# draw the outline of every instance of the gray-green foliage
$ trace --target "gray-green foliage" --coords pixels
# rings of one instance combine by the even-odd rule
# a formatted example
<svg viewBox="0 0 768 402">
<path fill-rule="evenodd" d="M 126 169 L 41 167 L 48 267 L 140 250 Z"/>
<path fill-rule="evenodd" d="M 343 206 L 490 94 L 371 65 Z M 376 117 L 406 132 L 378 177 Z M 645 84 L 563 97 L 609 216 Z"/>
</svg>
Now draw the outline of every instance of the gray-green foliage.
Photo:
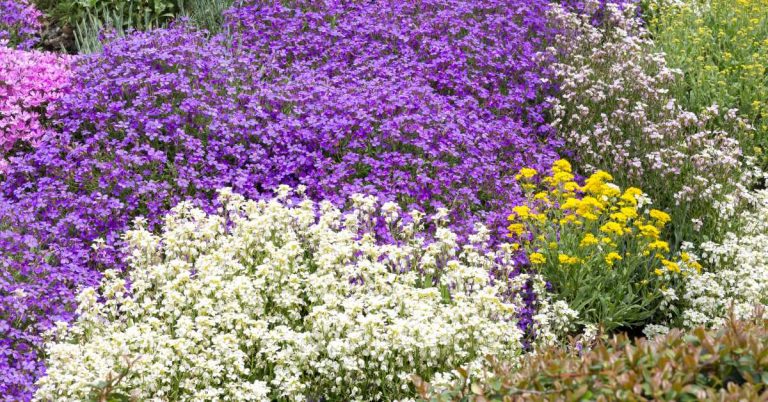
<svg viewBox="0 0 768 402">
<path fill-rule="evenodd" d="M 195 25 L 212 33 L 217 33 L 221 31 L 223 23 L 223 12 L 233 4 L 236 0 L 179 0 L 182 14 L 188 16 Z"/>
<path fill-rule="evenodd" d="M 133 29 L 147 30 L 165 26 L 179 16 L 188 17 L 193 24 L 212 33 L 217 33 L 222 30 L 223 12 L 233 4 L 235 0 L 67 0 L 56 3 L 41 1 L 41 6 L 58 19 L 73 26 L 78 52 L 86 54 L 97 52 L 103 48 L 101 33 L 105 30 L 112 30 L 118 37 Z"/>
</svg>

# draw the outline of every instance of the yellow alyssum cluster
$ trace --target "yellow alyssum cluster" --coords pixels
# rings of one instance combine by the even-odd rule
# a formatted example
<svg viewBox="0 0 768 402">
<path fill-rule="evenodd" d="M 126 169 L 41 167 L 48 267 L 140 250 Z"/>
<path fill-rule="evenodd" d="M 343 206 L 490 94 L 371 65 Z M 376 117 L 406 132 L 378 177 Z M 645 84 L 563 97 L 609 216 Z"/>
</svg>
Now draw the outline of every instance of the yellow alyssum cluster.
<svg viewBox="0 0 768 402">
<path fill-rule="evenodd" d="M 516 240 L 513 247 L 526 249 L 531 264 L 538 266 L 553 264 L 561 268 L 584 267 L 594 268 L 599 267 L 614 268 L 622 264 L 647 267 L 648 271 L 658 275 L 683 273 L 681 264 L 700 270 L 700 265 L 688 256 L 671 255 L 669 244 L 660 237 L 672 219 L 670 215 L 657 209 L 648 209 L 643 204 L 643 191 L 633 186 L 623 190 L 611 182 L 613 177 L 605 171 L 598 171 L 586 179 L 582 185 L 576 182 L 570 163 L 565 160 L 558 160 L 553 165 L 550 173 L 542 177 L 533 169 L 525 168 L 516 176 L 528 193 L 528 204 L 514 207 L 509 217 L 509 236 Z"/>
</svg>

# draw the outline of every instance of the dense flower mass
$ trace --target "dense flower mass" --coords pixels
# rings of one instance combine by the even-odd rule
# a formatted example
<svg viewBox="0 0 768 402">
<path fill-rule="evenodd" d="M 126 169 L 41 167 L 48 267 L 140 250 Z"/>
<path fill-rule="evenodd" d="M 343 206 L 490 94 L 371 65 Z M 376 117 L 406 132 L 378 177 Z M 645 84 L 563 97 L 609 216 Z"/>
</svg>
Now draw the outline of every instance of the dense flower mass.
<svg viewBox="0 0 768 402">
<path fill-rule="evenodd" d="M 542 95 L 549 89 L 545 55 L 538 48 L 547 36 L 544 17 L 545 1 L 486 2 L 456 1 L 397 2 L 383 0 L 375 4 L 260 3 L 229 11 L 230 36 L 210 37 L 180 25 L 111 41 L 101 53 L 85 58 L 75 70 L 71 92 L 56 103 L 51 124 L 59 129 L 33 152 L 15 157 L 0 187 L 0 263 L 4 268 L 1 284 L 0 370 L 11 374 L 0 379 L 0 393 L 28 395 L 43 368 L 38 359 L 41 332 L 57 321 L 73 318 L 76 287 L 95 284 L 103 267 L 121 267 L 119 235 L 136 215 L 147 216 L 149 229 L 156 228 L 170 207 L 186 199 L 210 213 L 216 206 L 215 189 L 228 186 L 251 199 L 267 198 L 278 184 L 304 185 L 309 196 L 342 205 L 351 194 L 362 192 L 431 214 L 446 206 L 451 212 L 453 230 L 464 240 L 478 222 L 486 222 L 497 240 L 503 231 L 503 207 L 521 199 L 522 193 L 511 175 L 522 166 L 543 166 L 556 158 L 543 117 Z M 100 238 L 105 244 L 95 251 L 90 244 Z"/>
<path fill-rule="evenodd" d="M 0 0 L 0 400 L 17 401 L 38 400 L 403 400 L 413 397 L 412 377 L 439 390 L 458 384 L 480 396 L 487 354 L 517 368 L 521 352 L 542 357 L 569 336 L 584 332 L 568 350 L 581 356 L 607 332 L 643 330 L 648 337 L 678 327 L 723 325 L 731 309 L 738 320 L 768 305 L 766 252 L 768 193 L 763 188 L 766 135 L 765 85 L 767 0 L 369 0 L 224 0 L 158 1 L 136 26 L 134 0 L 34 1 L 47 15 L 42 16 L 28 0 Z M 46 48 L 67 42 L 73 32 L 62 21 L 82 21 L 84 10 L 98 10 L 119 29 L 98 31 L 99 19 L 74 26 L 75 40 L 92 55 L 62 56 L 30 50 L 38 37 Z M 170 24 L 142 33 L 141 28 L 162 21 Z M 183 8 L 191 18 L 172 21 Z"/>
<path fill-rule="evenodd" d="M 612 176 L 602 170 L 594 173 L 581 185 L 574 180 L 571 164 L 565 160 L 557 160 L 547 175 L 540 174 L 534 169 L 524 168 L 517 175 L 527 193 L 528 203 L 514 207 L 509 217 L 509 236 L 516 240 L 512 245 L 525 251 L 532 266 L 552 285 L 553 291 L 579 313 L 579 322 L 585 326 L 594 325 L 608 331 L 621 327 L 640 327 L 664 318 L 669 314 L 670 302 L 676 298 L 686 276 L 696 276 L 702 267 L 685 252 L 681 255 L 671 252 L 669 243 L 659 237 L 672 218 L 667 213 L 650 207 L 650 200 L 639 188 L 630 187 L 623 191 L 611 182 Z"/>
<path fill-rule="evenodd" d="M 605 9 L 605 21 L 599 26 L 592 25 L 588 17 L 566 12 L 556 7 L 551 10 L 552 23 L 561 29 L 554 45 L 563 57 L 553 67 L 562 90 L 552 102 L 553 123 L 566 143 L 565 154 L 573 153 L 581 170 L 590 173 L 598 169 L 612 170 L 618 185 L 642 187 L 662 209 L 678 209 L 672 222 L 675 247 L 684 240 L 706 240 L 724 233 L 744 206 L 743 200 L 759 174 L 751 165 L 751 159 L 745 157 L 738 139 L 755 129 L 735 110 L 721 110 L 716 104 L 697 114 L 684 110 L 669 93 L 669 88 L 677 82 L 680 72 L 667 67 L 663 54 L 653 53 L 654 45 L 645 28 L 629 8 L 622 10 L 610 3 Z"/>
<path fill-rule="evenodd" d="M 514 268 L 511 249 L 503 247 L 496 252 L 482 253 L 477 247 L 488 241 L 488 231 L 481 229 L 469 245 L 458 247 L 456 234 L 440 226 L 433 241 L 428 242 L 421 213 L 401 214 L 396 203 L 377 204 L 375 197 L 354 196 L 352 210 L 344 214 L 329 202 L 291 201 L 285 190 L 274 200 L 254 202 L 225 190 L 220 192 L 220 213 L 209 215 L 186 202 L 173 209 L 158 237 L 143 227 L 127 232 L 131 265 L 126 278 L 118 271 L 108 271 L 99 289 L 87 288 L 78 297 L 80 315 L 69 329 L 63 322 L 55 332 L 59 339 L 48 345 L 49 367 L 35 398 L 41 400 L 85 400 L 107 388 L 92 388 L 102 380 L 111 385 L 110 396 L 126 395 L 136 399 L 201 400 L 391 400 L 411 395 L 410 376 L 417 372 L 429 379 L 450 377 L 453 368 L 466 364 L 476 376 L 486 364 L 485 355 L 492 354 L 505 359 L 515 359 L 521 351 L 521 334 L 514 317 L 523 300 L 506 301 L 505 295 L 519 293 L 526 280 L 519 276 L 514 282 L 491 281 L 491 272 L 508 276 Z M 375 232 L 378 221 L 383 218 L 396 242 L 378 245 Z"/>
<path fill-rule="evenodd" d="M 45 118 L 46 106 L 63 95 L 68 88 L 71 78 L 70 64 L 72 60 L 68 57 L 45 52 L 16 50 L 0 46 L 0 157 L 0 174 L 6 170 L 7 157 L 14 147 L 36 146 L 46 130 L 41 120 Z"/>
<path fill-rule="evenodd" d="M 648 2 L 649 14 L 649 27 L 655 38 L 655 46 L 665 52 L 668 63 L 684 72 L 684 84 L 669 89 L 678 94 L 683 105 L 694 111 L 702 110 L 714 103 L 726 108 L 738 108 L 740 112 L 750 119 L 756 130 L 752 132 L 745 132 L 739 137 L 745 145 L 745 150 L 755 155 L 764 169 L 768 166 L 768 82 L 765 75 L 768 70 L 768 0 L 695 0 L 683 2 L 666 0 L 652 0 Z"/>
<path fill-rule="evenodd" d="M 12 46 L 21 49 L 30 49 L 37 41 L 38 31 L 41 27 L 40 19 L 42 16 L 41 12 L 28 0 L 0 0 L 0 42 L 6 41 Z"/>
<path fill-rule="evenodd" d="M 715 267 L 712 271 L 695 278 L 686 285 L 686 290 L 682 297 L 687 306 L 682 315 L 683 325 L 693 327 L 701 325 L 720 326 L 732 315 L 740 319 L 751 318 L 755 308 L 761 306 L 768 308 L 768 246 L 768 191 L 762 190 L 756 193 L 756 209 L 743 217 L 746 225 L 738 232 L 729 232 L 722 243 L 707 242 L 701 245 L 703 259 Z"/>
</svg>

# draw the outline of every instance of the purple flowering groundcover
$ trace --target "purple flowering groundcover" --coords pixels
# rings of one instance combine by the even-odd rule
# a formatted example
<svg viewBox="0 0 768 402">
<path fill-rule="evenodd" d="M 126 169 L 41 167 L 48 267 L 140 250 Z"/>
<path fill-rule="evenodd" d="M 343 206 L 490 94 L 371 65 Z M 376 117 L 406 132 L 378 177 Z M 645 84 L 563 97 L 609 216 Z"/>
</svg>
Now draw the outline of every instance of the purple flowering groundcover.
<svg viewBox="0 0 768 402">
<path fill-rule="evenodd" d="M 96 284 L 105 267 L 122 267 L 120 235 L 135 217 L 146 216 L 151 227 L 157 227 L 169 208 L 187 198 L 209 211 L 215 209 L 215 189 L 227 186 L 249 198 L 265 198 L 278 184 L 304 185 L 312 198 L 342 203 L 349 195 L 362 192 L 430 213 L 443 206 L 452 210 L 453 229 L 466 237 L 476 221 L 490 225 L 497 239 L 503 235 L 505 209 L 521 200 L 522 194 L 513 176 L 523 166 L 542 168 L 554 162 L 558 145 L 544 122 L 545 95 L 552 91 L 543 47 L 549 34 L 544 16 L 548 1 L 495 1 L 428 0 L 409 2 L 379 0 L 372 2 L 249 2 L 227 12 L 228 35 L 210 37 L 183 24 L 112 40 L 100 54 L 82 57 L 72 73 L 71 91 L 49 106 L 51 131 L 31 151 L 14 155 L 0 185 L 0 368 L 0 393 L 10 400 L 31 398 L 35 380 L 46 372 L 41 360 L 42 334 L 57 321 L 70 321 L 74 314 L 74 297 L 79 287 Z M 105 245 L 91 248 L 98 238 Z"/>
</svg>

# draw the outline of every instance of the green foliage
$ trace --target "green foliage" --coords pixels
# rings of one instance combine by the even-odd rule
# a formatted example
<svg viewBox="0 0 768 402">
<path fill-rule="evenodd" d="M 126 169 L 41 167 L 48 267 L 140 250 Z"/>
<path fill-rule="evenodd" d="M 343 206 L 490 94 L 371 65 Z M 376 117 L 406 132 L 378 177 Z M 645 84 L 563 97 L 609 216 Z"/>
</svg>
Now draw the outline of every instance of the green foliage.
<svg viewBox="0 0 768 402">
<path fill-rule="evenodd" d="M 233 5 L 234 0 L 179 0 L 182 14 L 189 17 L 195 25 L 212 33 L 216 33 L 220 32 L 223 24 L 223 11 Z"/>
<path fill-rule="evenodd" d="M 189 18 L 193 24 L 212 33 L 220 33 L 223 23 L 223 11 L 233 5 L 235 0 L 66 0 L 58 2 L 47 0 L 38 0 L 38 6 L 52 15 L 56 20 L 74 27 L 76 44 L 79 53 L 86 54 L 102 51 L 103 45 L 101 37 L 104 30 L 112 30 L 118 36 L 124 36 L 126 32 L 132 29 L 147 30 L 165 26 L 179 15 Z"/>
<path fill-rule="evenodd" d="M 113 13 L 111 14 L 106 12 L 98 17 L 90 14 L 83 20 L 78 22 L 74 31 L 75 37 L 75 43 L 80 54 L 89 54 L 99 52 L 103 49 L 103 43 L 101 37 L 102 32 L 106 29 L 111 30 L 117 35 L 121 37 L 125 35 L 124 20 L 122 14 Z"/>
<path fill-rule="evenodd" d="M 660 400 L 692 401 L 697 400 L 768 400 L 768 317 L 748 321 L 729 321 L 723 328 L 716 330 L 697 329 L 684 333 L 677 330 L 653 340 L 643 338 L 633 341 L 623 334 L 598 344 L 589 351 L 559 346 L 547 348 L 529 356 L 518 366 L 497 364 L 494 374 L 481 383 L 468 381 L 464 371 L 452 389 L 436 393 L 429 384 L 416 377 L 415 384 L 423 399 L 434 401 L 502 401 L 523 400 L 544 401 L 567 400 L 627 400 L 631 401 Z"/>
<path fill-rule="evenodd" d="M 120 16 L 121 28 L 126 29 L 132 28 L 143 30 L 161 26 L 173 19 L 180 12 L 179 0 L 65 0 L 55 4 L 54 13 L 65 22 L 75 26 L 93 17 L 110 16 Z"/>
</svg>

